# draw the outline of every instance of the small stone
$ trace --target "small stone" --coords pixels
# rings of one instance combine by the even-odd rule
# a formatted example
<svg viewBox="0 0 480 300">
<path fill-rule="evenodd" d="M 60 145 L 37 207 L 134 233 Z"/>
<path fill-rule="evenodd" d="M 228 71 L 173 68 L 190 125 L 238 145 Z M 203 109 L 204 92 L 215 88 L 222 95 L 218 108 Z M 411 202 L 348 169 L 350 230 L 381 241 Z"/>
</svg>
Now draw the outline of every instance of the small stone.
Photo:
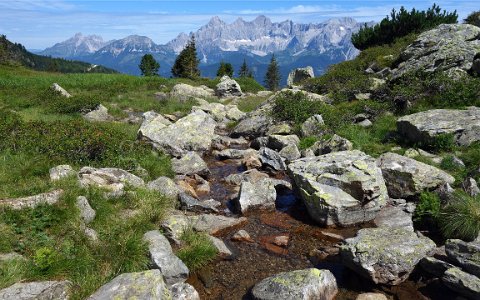
<svg viewBox="0 0 480 300">
<path fill-rule="evenodd" d="M 52 90 L 58 93 L 62 96 L 66 98 L 68 98 L 72 97 L 70 93 L 69 93 L 62 87 L 57 83 L 53 83 L 51 87 Z"/>
<path fill-rule="evenodd" d="M 96 214 L 95 210 L 91 207 L 86 197 L 82 196 L 78 196 L 77 199 L 76 203 L 77 207 L 80 211 L 80 215 L 83 220 L 85 224 L 87 224 L 91 223 L 94 219 L 96 215 Z"/>
<path fill-rule="evenodd" d="M 64 190 L 53 190 L 55 191 L 40 194 L 28 197 L 17 198 L 11 199 L 4 199 L 0 200 L 0 206 L 6 206 L 14 210 L 19 210 L 25 208 L 34 208 L 39 205 L 43 204 L 47 204 L 52 205 L 58 202 L 64 193 Z"/>
<path fill-rule="evenodd" d="M 388 299 L 384 294 L 378 293 L 362 293 L 357 296 L 356 300 L 388 300 Z"/>
<path fill-rule="evenodd" d="M 233 235 L 231 239 L 234 241 L 246 242 L 250 243 L 254 243 L 254 241 L 250 236 L 248 232 L 244 230 L 239 230 Z"/>
<path fill-rule="evenodd" d="M 370 120 L 366 119 L 367 120 L 364 120 L 360 122 L 356 123 L 358 125 L 362 127 L 369 127 L 373 125 L 373 124 Z"/>
<path fill-rule="evenodd" d="M 187 283 L 177 283 L 173 285 L 172 285 L 170 289 L 172 299 L 177 300 L 200 300 L 200 297 L 198 293 L 195 289 L 194 287 Z"/>
<path fill-rule="evenodd" d="M 472 197 L 475 197 L 480 194 L 480 188 L 479 188 L 475 179 L 471 177 L 469 177 L 462 183 L 462 187 L 466 193 Z"/>
<path fill-rule="evenodd" d="M 208 235 L 209 240 L 210 240 L 217 250 L 219 255 L 224 258 L 227 258 L 232 256 L 233 254 L 231 251 L 224 242 L 224 241 L 218 238 Z"/>
<path fill-rule="evenodd" d="M 312 136 L 317 136 L 322 134 L 322 130 L 325 124 L 323 119 L 321 115 L 315 114 L 307 119 L 302 125 L 301 128 L 301 133 L 303 137 Z"/>
<path fill-rule="evenodd" d="M 289 236 L 285 235 L 280 235 L 282 236 L 276 236 L 274 239 L 273 243 L 278 246 L 284 247 L 288 246 L 289 240 Z"/>
<path fill-rule="evenodd" d="M 107 108 L 101 104 L 99 104 L 95 109 L 83 115 L 84 118 L 89 121 L 94 122 L 105 122 L 112 121 L 114 120 L 113 116 L 110 115 Z"/>
</svg>

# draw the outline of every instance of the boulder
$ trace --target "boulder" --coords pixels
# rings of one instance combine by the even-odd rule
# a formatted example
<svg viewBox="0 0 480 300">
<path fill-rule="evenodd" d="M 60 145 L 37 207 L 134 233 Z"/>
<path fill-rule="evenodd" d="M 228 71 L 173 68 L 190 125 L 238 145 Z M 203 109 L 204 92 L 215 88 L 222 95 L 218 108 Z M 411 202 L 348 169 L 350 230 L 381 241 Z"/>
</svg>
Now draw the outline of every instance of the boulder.
<svg viewBox="0 0 480 300">
<path fill-rule="evenodd" d="M 377 164 L 381 169 L 387 185 L 389 195 L 393 198 L 405 198 L 416 195 L 427 189 L 434 189 L 445 183 L 452 184 L 455 180 L 451 175 L 437 168 L 415 160 L 395 153 L 386 153 L 378 157 Z"/>
<path fill-rule="evenodd" d="M 186 153 L 179 159 L 174 158 L 171 162 L 172 166 L 172 170 L 177 174 L 184 175 L 192 175 L 197 174 L 203 176 L 207 176 L 211 173 L 206 163 L 196 152 L 191 151 Z"/>
<path fill-rule="evenodd" d="M 384 294 L 378 293 L 361 293 L 363 294 L 359 294 L 356 298 L 356 300 L 388 300 L 388 299 Z"/>
<path fill-rule="evenodd" d="M 286 170 L 286 166 L 283 159 L 278 152 L 275 151 L 271 149 L 264 147 L 262 147 L 258 152 L 260 161 L 263 165 L 268 167 L 276 171 L 282 171 Z"/>
<path fill-rule="evenodd" d="M 69 165 L 59 165 L 55 167 L 54 167 L 49 170 L 50 180 L 52 181 L 56 181 L 61 179 L 64 178 L 75 175 L 76 174 L 72 167 Z"/>
<path fill-rule="evenodd" d="M 267 147 L 272 149 L 278 151 L 282 150 L 285 147 L 289 145 L 293 145 L 298 146 L 300 142 L 300 140 L 297 135 L 291 134 L 293 135 L 269 135 L 268 138 Z"/>
<path fill-rule="evenodd" d="M 232 252 L 224 242 L 224 241 L 220 239 L 210 235 L 207 235 L 208 239 L 210 240 L 213 245 L 217 250 L 220 257 L 227 258 L 231 257 L 233 254 Z"/>
<path fill-rule="evenodd" d="M 5 206 L 11 209 L 15 210 L 19 210 L 25 208 L 34 208 L 39 205 L 47 204 L 52 205 L 58 202 L 64 193 L 64 190 L 55 190 L 50 192 L 49 192 L 27 197 L 8 199 L 4 199 L 0 200 L 0 207 Z"/>
<path fill-rule="evenodd" d="M 3 261 L 4 262 L 19 260 L 23 260 L 27 259 L 23 256 L 15 252 L 12 252 L 8 253 L 0 253 L 0 265 Z"/>
<path fill-rule="evenodd" d="M 160 270 L 167 285 L 172 285 L 176 283 L 183 282 L 188 278 L 189 272 L 188 268 L 185 265 L 177 256 L 175 256 L 168 240 L 157 230 L 146 232 L 143 239 L 149 244 L 149 252 L 152 263 L 155 268 Z"/>
<path fill-rule="evenodd" d="M 137 188 L 145 185 L 144 181 L 139 177 L 124 170 L 116 168 L 102 168 L 98 169 L 90 167 L 84 167 L 79 171 L 78 175 L 80 183 L 83 187 L 89 186 L 93 186 L 106 189 L 112 192 L 116 195 L 118 194 L 122 194 L 125 186 L 131 186 Z"/>
<path fill-rule="evenodd" d="M 267 131 L 266 130 L 266 135 L 287 135 L 292 134 L 294 130 L 291 123 L 287 122 L 278 122 L 280 123 L 276 123 L 269 127 Z"/>
<path fill-rule="evenodd" d="M 62 87 L 57 83 L 53 83 L 51 87 L 50 88 L 57 93 L 66 98 L 68 98 L 72 97 L 70 93 L 69 93 Z"/>
<path fill-rule="evenodd" d="M 387 191 L 382 175 L 381 170 L 377 167 L 373 158 L 358 150 L 337 152 L 315 157 L 310 157 L 299 159 L 289 164 L 288 173 L 294 181 L 309 214 L 314 220 L 323 225 L 333 225 L 348 226 L 373 220 L 382 207 L 385 206 L 388 198 Z"/>
<path fill-rule="evenodd" d="M 80 212 L 80 216 L 85 224 L 87 224 L 91 223 L 94 219 L 96 215 L 96 214 L 95 210 L 91 207 L 86 197 L 82 196 L 78 196 L 80 197 L 77 197 L 76 205 Z"/>
<path fill-rule="evenodd" d="M 210 115 L 215 121 L 220 122 L 234 121 L 238 121 L 243 118 L 246 114 L 238 109 L 237 105 L 225 105 L 218 103 L 213 102 L 211 103 L 207 102 L 199 106 L 193 106 L 192 109 L 193 112 L 199 110 L 201 110 Z"/>
<path fill-rule="evenodd" d="M 231 238 L 233 241 L 244 242 L 254 243 L 254 240 L 253 240 L 248 232 L 242 229 L 242 230 L 237 231 Z"/>
<path fill-rule="evenodd" d="M 476 107 L 470 107 L 465 110 L 443 109 L 437 109 L 425 111 L 401 117 L 397 121 L 397 129 L 400 134 L 413 143 L 428 144 L 433 142 L 436 137 L 443 134 L 453 134 L 456 142 L 462 146 L 468 146 L 472 143 L 480 140 L 480 108 Z"/>
<path fill-rule="evenodd" d="M 257 208 L 268 209 L 275 208 L 275 203 L 277 196 L 275 187 L 287 187 L 291 185 L 287 182 L 283 181 L 269 178 L 263 178 L 263 179 L 251 181 L 243 181 L 240 188 L 239 197 L 235 199 L 235 206 L 240 212 L 244 213 L 248 210 L 253 208 Z"/>
<path fill-rule="evenodd" d="M 259 181 L 270 178 L 267 174 L 261 172 L 255 169 L 253 169 L 237 174 L 232 174 L 228 176 L 224 179 L 227 184 L 237 185 L 241 185 L 241 183 L 245 181 L 253 183 Z"/>
<path fill-rule="evenodd" d="M 0 290 L 0 299 L 5 300 L 65 300 L 69 299 L 72 286 L 72 283 L 69 281 L 45 281 L 41 282 L 31 282 L 23 283 L 25 282 L 16 283 L 6 288 Z"/>
<path fill-rule="evenodd" d="M 167 177 L 162 176 L 152 181 L 147 184 L 147 189 L 156 191 L 171 199 L 177 199 L 180 192 L 179 188 L 177 186 L 173 180 Z"/>
<path fill-rule="evenodd" d="M 449 239 L 445 244 L 445 250 L 448 257 L 450 261 L 459 266 L 464 270 L 473 275 L 480 277 L 480 241 L 478 240 L 471 242 L 467 242 L 457 239 Z"/>
<path fill-rule="evenodd" d="M 306 66 L 308 67 L 293 69 L 289 74 L 287 80 L 287 86 L 291 87 L 298 83 L 300 83 L 308 79 L 314 78 L 314 71 L 312 67 L 310 66 Z"/>
<path fill-rule="evenodd" d="M 189 151 L 196 151 L 203 152 L 208 151 L 211 147 L 212 141 L 216 136 L 214 132 L 216 123 L 211 116 L 201 110 L 198 110 L 180 119 L 176 123 L 167 126 L 158 122 L 145 120 L 138 132 L 139 138 L 144 139 L 152 143 L 155 148 L 177 157 L 184 155 Z"/>
<path fill-rule="evenodd" d="M 247 219 L 243 217 L 239 218 L 235 218 L 218 215 L 204 214 L 203 215 L 193 216 L 189 217 L 189 222 L 191 223 L 194 230 L 202 232 L 206 232 L 212 235 L 214 235 L 222 231 L 239 226 L 247 222 Z"/>
<path fill-rule="evenodd" d="M 408 229 L 403 228 L 381 227 L 379 228 L 367 228 L 359 230 L 356 237 L 347 239 L 341 250 L 342 261 L 345 265 L 361 275 L 372 280 L 375 284 L 398 285 L 407 279 L 419 261 L 436 248 L 435 243 L 426 237 L 420 236 Z"/>
<path fill-rule="evenodd" d="M 301 154 L 298 148 L 295 144 L 291 144 L 286 146 L 279 151 L 279 155 L 283 158 L 284 158 L 287 163 L 289 163 L 301 157 Z"/>
<path fill-rule="evenodd" d="M 458 268 L 452 268 L 447 270 L 442 278 L 442 282 L 449 288 L 457 293 L 466 297 L 473 300 L 480 299 L 480 278 L 465 272 Z"/>
<path fill-rule="evenodd" d="M 240 86 L 236 81 L 225 75 L 221 78 L 219 83 L 216 86 L 215 93 L 218 97 L 222 98 L 235 96 L 233 97 L 241 97 L 243 94 Z"/>
<path fill-rule="evenodd" d="M 150 270 L 141 272 L 121 274 L 108 283 L 98 289 L 95 293 L 90 296 L 87 300 L 121 299 L 128 299 L 145 300 L 156 299 L 160 300 L 165 299 L 171 299 L 170 293 L 166 286 L 162 275 L 159 270 Z"/>
<path fill-rule="evenodd" d="M 272 116 L 273 104 L 275 96 L 274 95 L 255 109 L 255 110 L 248 113 L 233 129 L 231 135 L 235 137 L 243 136 L 252 139 L 266 134 L 267 130 L 275 123 Z"/>
<path fill-rule="evenodd" d="M 180 239 L 185 230 L 192 226 L 192 225 L 188 217 L 180 211 L 177 212 L 170 215 L 164 219 L 161 225 L 164 231 L 166 236 L 176 244 L 178 245 L 182 244 Z"/>
<path fill-rule="evenodd" d="M 480 52 L 480 28 L 469 24 L 443 24 L 431 30 L 421 33 L 416 40 L 401 53 L 398 67 L 392 71 L 392 78 L 395 79 L 400 77 L 407 73 L 416 71 L 429 72 L 444 71 L 453 74 L 457 73 L 466 74 L 472 67 L 476 54 Z"/>
<path fill-rule="evenodd" d="M 466 180 L 462 183 L 462 187 L 466 193 L 472 197 L 474 197 L 480 194 L 480 188 L 479 188 L 475 179 L 471 177 L 469 177 L 465 179 Z"/>
<path fill-rule="evenodd" d="M 455 267 L 455 266 L 449 263 L 433 257 L 425 257 L 420 261 L 420 265 L 424 271 L 425 270 L 428 273 L 436 277 L 437 277 L 441 278 L 448 269 Z"/>
<path fill-rule="evenodd" d="M 318 136 L 322 134 L 322 129 L 325 124 L 323 119 L 321 115 L 315 114 L 307 119 L 301 126 L 301 133 L 303 137 L 312 136 Z"/>
<path fill-rule="evenodd" d="M 197 212 L 218 212 L 218 209 L 216 207 L 215 200 L 211 201 L 210 200 L 200 201 L 193 197 L 185 193 L 180 193 L 179 195 L 180 205 L 182 210 Z"/>
<path fill-rule="evenodd" d="M 214 97 L 214 91 L 207 87 L 202 85 L 197 87 L 182 83 L 180 83 L 175 85 L 172 89 L 170 93 L 170 97 L 175 98 L 181 101 L 187 101 L 191 99 L 197 98 L 206 99 Z"/>
<path fill-rule="evenodd" d="M 264 279 L 255 285 L 252 290 L 253 299 L 264 300 L 276 300 L 280 299 L 287 300 L 295 300 L 299 299 L 308 300 L 332 300 L 338 292 L 336 280 L 332 273 L 328 270 L 322 270 L 314 268 L 299 270 L 281 273 Z"/>
<path fill-rule="evenodd" d="M 213 153 L 217 158 L 221 160 L 228 159 L 242 159 L 246 157 L 254 156 L 258 156 L 256 151 L 253 149 L 241 150 L 243 149 L 224 149 L 226 150 L 218 151 L 214 151 Z"/>
<path fill-rule="evenodd" d="M 392 206 L 388 205 L 379 212 L 374 220 L 375 225 L 378 227 L 391 227 L 395 228 L 399 227 L 407 229 L 412 231 L 414 230 L 412 218 L 412 214 L 405 211 L 402 207 L 396 206 Z"/>
<path fill-rule="evenodd" d="M 99 104 L 95 109 L 83 115 L 84 118 L 89 121 L 94 122 L 105 122 L 112 121 L 114 120 L 113 116 L 110 115 L 107 108 L 101 104 Z"/>
<path fill-rule="evenodd" d="M 316 155 L 320 155 L 341 151 L 346 151 L 353 150 L 353 144 L 348 140 L 335 134 L 330 138 L 325 140 L 318 141 L 316 142 L 310 147 Z"/>
<path fill-rule="evenodd" d="M 198 293 L 195 289 L 194 287 L 187 283 L 177 283 L 172 286 L 171 286 L 170 290 L 172 299 L 177 300 L 200 300 L 200 297 Z"/>
</svg>

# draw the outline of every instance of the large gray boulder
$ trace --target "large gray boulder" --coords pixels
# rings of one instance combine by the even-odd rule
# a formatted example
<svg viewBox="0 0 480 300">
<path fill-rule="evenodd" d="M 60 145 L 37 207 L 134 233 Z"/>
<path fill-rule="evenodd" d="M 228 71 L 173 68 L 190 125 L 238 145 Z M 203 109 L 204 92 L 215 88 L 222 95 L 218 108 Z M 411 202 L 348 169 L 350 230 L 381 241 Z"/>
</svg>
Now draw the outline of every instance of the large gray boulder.
<svg viewBox="0 0 480 300">
<path fill-rule="evenodd" d="M 405 211 L 402 207 L 398 206 L 392 206 L 388 205 L 379 212 L 374 220 L 375 225 L 378 227 L 392 227 L 396 228 L 401 227 L 409 230 L 414 231 L 413 221 L 412 218 L 412 214 Z"/>
<path fill-rule="evenodd" d="M 45 281 L 41 282 L 16 283 L 4 289 L 0 290 L 0 299 L 3 300 L 65 300 L 69 299 L 70 293 L 72 287 L 72 283 L 68 281 Z"/>
<path fill-rule="evenodd" d="M 279 153 L 269 148 L 263 147 L 258 151 L 259 158 L 262 164 L 263 165 L 268 167 L 276 171 L 282 171 L 286 170 L 286 166 L 284 160 L 280 155 Z"/>
<path fill-rule="evenodd" d="M 203 85 L 199 86 L 192 86 L 184 83 L 180 83 L 175 85 L 172 89 L 170 93 L 170 97 L 177 99 L 181 101 L 187 101 L 191 99 L 197 98 L 206 99 L 214 97 L 214 91 L 211 89 Z"/>
<path fill-rule="evenodd" d="M 128 299 L 145 300 L 156 299 L 160 300 L 165 299 L 171 299 L 170 293 L 166 286 L 162 275 L 159 270 L 150 270 L 141 272 L 121 274 L 108 283 L 101 287 L 93 294 L 87 300 L 122 299 Z"/>
<path fill-rule="evenodd" d="M 267 147 L 275 150 L 278 151 L 282 150 L 285 147 L 289 145 L 293 145 L 298 146 L 300 142 L 300 140 L 297 135 L 292 134 L 290 135 L 269 135 L 268 138 Z"/>
<path fill-rule="evenodd" d="M 299 270 L 281 273 L 264 279 L 255 285 L 252 290 L 253 299 L 264 300 L 276 300 L 280 299 L 287 300 L 330 300 L 334 298 L 338 291 L 336 280 L 332 273 L 328 270 L 322 270 L 314 268 Z"/>
<path fill-rule="evenodd" d="M 189 272 L 188 268 L 185 265 L 178 257 L 174 255 L 173 251 L 169 242 L 157 229 L 146 233 L 143 238 L 148 243 L 150 256 L 152 263 L 155 268 L 159 269 L 164 278 L 165 282 L 169 285 L 172 285 L 176 283 L 183 282 L 188 278 Z"/>
<path fill-rule="evenodd" d="M 335 134 L 330 138 L 325 140 L 321 140 L 314 143 L 309 149 L 311 149 L 315 155 L 320 155 L 327 154 L 332 152 L 345 151 L 353 150 L 353 144 L 348 140 Z"/>
<path fill-rule="evenodd" d="M 467 146 L 476 141 L 480 141 L 480 108 L 476 107 L 470 107 L 465 110 L 441 109 L 430 110 L 409 115 L 399 118 L 397 122 L 397 129 L 399 133 L 413 143 L 430 143 L 438 136 L 444 134 L 453 134 L 456 142 L 460 145 Z"/>
<path fill-rule="evenodd" d="M 15 210 L 19 210 L 25 208 L 34 208 L 39 205 L 46 204 L 52 205 L 58 202 L 64 193 L 64 190 L 56 190 L 49 192 L 27 197 L 8 199 L 0 199 L 0 207 L 5 206 L 11 209 Z"/>
<path fill-rule="evenodd" d="M 269 178 L 263 178 L 263 179 L 251 181 L 243 181 L 241 184 L 239 195 L 235 200 L 235 204 L 237 208 L 240 212 L 244 213 L 248 210 L 253 208 L 257 208 L 268 209 L 275 208 L 275 203 L 277 196 L 276 187 L 290 188 L 292 186 L 287 182 L 282 180 L 278 180 Z"/>
<path fill-rule="evenodd" d="M 265 135 L 269 128 L 275 123 L 272 114 L 273 107 L 275 98 L 277 94 L 275 94 L 259 106 L 254 110 L 248 113 L 233 129 L 231 135 L 234 137 L 242 136 L 244 137 L 248 137 L 252 139 L 261 136 Z"/>
<path fill-rule="evenodd" d="M 308 67 L 293 69 L 289 74 L 287 80 L 287 86 L 291 87 L 298 83 L 300 83 L 308 79 L 314 78 L 314 71 L 312 67 L 310 66 L 306 66 Z"/>
<path fill-rule="evenodd" d="M 247 219 L 243 217 L 237 218 L 222 216 L 223 215 L 202 214 L 204 215 L 192 216 L 189 217 L 189 222 L 194 230 L 201 232 L 206 232 L 212 235 L 217 234 L 222 231 L 237 227 L 247 222 Z"/>
<path fill-rule="evenodd" d="M 467 242 L 457 239 L 449 239 L 445 244 L 445 250 L 450 261 L 461 267 L 466 271 L 476 276 L 480 277 L 480 241 L 478 240 L 471 242 Z"/>
<path fill-rule="evenodd" d="M 395 79 L 404 75 L 405 73 L 419 71 L 428 72 L 445 71 L 451 74 L 459 73 L 460 74 L 470 71 L 474 62 L 474 58 L 480 51 L 480 28 L 472 25 L 464 24 L 443 24 L 433 29 L 425 32 L 417 36 L 419 37 L 400 54 L 400 63 L 397 68 L 392 70 L 392 77 Z"/>
<path fill-rule="evenodd" d="M 188 152 L 179 159 L 173 158 L 171 164 L 172 162 L 172 169 L 176 174 L 185 175 L 192 175 L 196 174 L 205 176 L 210 173 L 209 169 L 206 163 L 196 152 L 191 151 Z"/>
<path fill-rule="evenodd" d="M 373 220 L 380 209 L 385 205 L 388 198 L 387 191 L 381 171 L 376 165 L 374 159 L 361 151 L 360 150 L 336 152 L 316 157 L 308 157 L 296 160 L 288 165 L 288 173 L 295 183 L 311 217 L 321 225 L 335 225 L 346 226 Z"/>
<path fill-rule="evenodd" d="M 403 228 L 381 227 L 379 228 L 370 228 L 362 229 L 358 232 L 356 237 L 347 239 L 341 249 L 341 255 L 343 263 L 348 267 L 377 284 L 397 285 L 406 280 L 417 264 L 423 258 L 435 248 L 435 243 L 426 237 L 420 236 L 408 229 Z"/>
<path fill-rule="evenodd" d="M 173 156 L 179 157 L 189 151 L 196 151 L 203 152 L 208 151 L 211 147 L 212 141 L 216 136 L 214 132 L 216 123 L 210 115 L 201 110 L 197 110 L 186 116 L 180 119 L 176 123 L 166 126 L 159 122 L 145 120 L 138 132 L 139 138 L 149 141 L 157 149 L 165 152 Z"/>
<path fill-rule="evenodd" d="M 480 278 L 465 272 L 458 268 L 449 268 L 444 274 L 442 278 L 442 282 L 449 288 L 457 293 L 466 297 L 469 299 L 476 300 L 480 299 Z"/>
<path fill-rule="evenodd" d="M 230 78 L 231 77 L 225 75 L 221 78 L 219 83 L 216 86 L 215 94 L 219 97 L 221 98 L 228 97 L 233 97 L 231 96 L 239 97 L 243 95 L 240 85 L 234 80 Z"/>
<path fill-rule="evenodd" d="M 434 189 L 445 183 L 452 184 L 455 180 L 451 175 L 437 168 L 407 157 L 394 153 L 385 153 L 378 158 L 377 163 L 381 169 L 387 185 L 389 195 L 393 198 L 404 198 L 416 195 L 427 189 Z"/>
</svg>

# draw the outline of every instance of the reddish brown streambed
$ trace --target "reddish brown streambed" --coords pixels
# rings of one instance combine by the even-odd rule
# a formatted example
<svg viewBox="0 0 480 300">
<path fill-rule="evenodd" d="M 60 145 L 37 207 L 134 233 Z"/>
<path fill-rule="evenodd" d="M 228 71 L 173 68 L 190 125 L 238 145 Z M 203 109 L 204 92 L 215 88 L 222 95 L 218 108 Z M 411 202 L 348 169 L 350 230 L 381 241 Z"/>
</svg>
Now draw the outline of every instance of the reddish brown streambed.
<svg viewBox="0 0 480 300">
<path fill-rule="evenodd" d="M 336 246 L 339 241 L 336 235 L 346 238 L 354 236 L 361 227 L 339 228 L 323 228 L 314 224 L 301 204 L 291 192 L 281 192 L 277 198 L 277 211 L 255 211 L 247 215 L 248 222 L 242 229 L 246 230 L 254 241 L 253 243 L 232 241 L 231 238 L 238 228 L 233 231 L 220 236 L 234 252 L 234 257 L 228 260 L 217 260 L 190 277 L 188 282 L 196 288 L 202 299 L 251 299 L 249 292 L 253 285 L 265 278 L 278 273 L 312 267 L 323 269 L 329 269 L 335 276 L 340 289 L 336 299 L 350 299 L 354 300 L 359 293 L 370 292 L 380 292 L 384 294 L 390 299 L 411 300 L 420 299 L 455 299 L 456 295 L 453 294 L 440 283 L 427 277 L 419 271 L 414 271 L 409 280 L 396 287 L 387 287 L 377 286 L 359 276 L 342 265 L 338 253 Z M 226 176 L 244 171 L 238 160 L 218 161 L 209 156 L 205 158 L 211 170 L 211 192 L 209 197 L 222 202 L 225 214 L 231 214 L 228 209 L 230 196 L 235 192 L 235 187 L 225 184 L 223 180 Z M 284 239 L 288 238 L 288 244 L 284 246 L 279 246 L 274 243 L 276 237 L 280 236 Z M 363 227 L 371 227 L 373 224 L 364 224 Z"/>
</svg>

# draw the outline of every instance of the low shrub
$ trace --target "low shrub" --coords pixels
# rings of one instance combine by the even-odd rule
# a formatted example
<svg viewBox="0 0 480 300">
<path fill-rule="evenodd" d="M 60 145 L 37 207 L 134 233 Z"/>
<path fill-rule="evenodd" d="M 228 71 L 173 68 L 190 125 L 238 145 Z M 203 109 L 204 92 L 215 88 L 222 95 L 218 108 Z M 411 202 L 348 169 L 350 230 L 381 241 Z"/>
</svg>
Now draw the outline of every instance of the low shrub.
<svg viewBox="0 0 480 300">
<path fill-rule="evenodd" d="M 265 89 L 264 87 L 253 78 L 247 77 L 239 77 L 233 79 L 241 86 L 242 92 L 247 93 L 256 93 L 260 91 L 264 91 Z"/>
<path fill-rule="evenodd" d="M 305 94 L 301 92 L 295 92 L 287 91 L 283 92 L 275 98 L 275 102 L 272 114 L 275 119 L 279 121 L 290 121 L 299 124 L 303 123 L 307 119 L 314 114 L 319 113 L 321 108 L 324 104 L 320 102 L 316 101 L 312 101 L 308 100 Z"/>
<path fill-rule="evenodd" d="M 430 223 L 435 222 L 440 214 L 441 207 L 441 203 L 440 199 L 437 194 L 430 192 L 422 192 L 419 198 L 419 202 L 416 207 L 414 214 L 414 220 L 418 222 L 425 223 Z"/>
<path fill-rule="evenodd" d="M 438 219 L 442 233 L 447 238 L 456 238 L 470 241 L 476 239 L 480 232 L 480 196 L 474 197 L 470 197 L 464 193 L 458 192 L 455 195 L 454 200 L 450 203 L 442 210 Z"/>
</svg>

